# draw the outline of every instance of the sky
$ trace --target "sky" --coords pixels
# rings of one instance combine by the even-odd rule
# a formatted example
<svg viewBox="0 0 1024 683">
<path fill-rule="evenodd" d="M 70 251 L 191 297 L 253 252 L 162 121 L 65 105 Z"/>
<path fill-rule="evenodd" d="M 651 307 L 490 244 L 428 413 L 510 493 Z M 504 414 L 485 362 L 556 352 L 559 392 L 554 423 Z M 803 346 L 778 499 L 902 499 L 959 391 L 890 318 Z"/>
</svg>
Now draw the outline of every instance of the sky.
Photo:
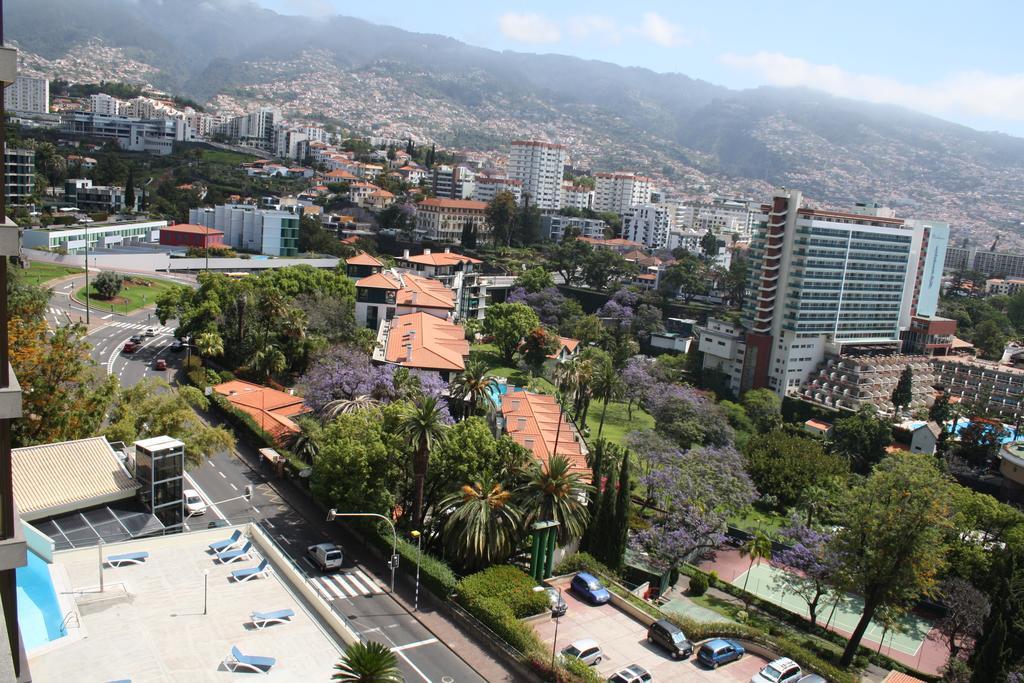
<svg viewBox="0 0 1024 683">
<path fill-rule="evenodd" d="M 473 45 L 499 50 L 563 54 L 682 74 L 737 89 L 762 85 L 806 86 L 844 97 L 903 106 L 977 128 L 1024 136 L 1024 3 L 1017 0 L 940 0 L 776 1 L 691 0 L 636 2 L 521 0 L 512 6 L 479 1 L 448 0 L 372 3 L 343 0 L 256 0 L 259 4 L 282 13 L 321 17 L 337 13 L 414 31 L 446 35 Z"/>
</svg>

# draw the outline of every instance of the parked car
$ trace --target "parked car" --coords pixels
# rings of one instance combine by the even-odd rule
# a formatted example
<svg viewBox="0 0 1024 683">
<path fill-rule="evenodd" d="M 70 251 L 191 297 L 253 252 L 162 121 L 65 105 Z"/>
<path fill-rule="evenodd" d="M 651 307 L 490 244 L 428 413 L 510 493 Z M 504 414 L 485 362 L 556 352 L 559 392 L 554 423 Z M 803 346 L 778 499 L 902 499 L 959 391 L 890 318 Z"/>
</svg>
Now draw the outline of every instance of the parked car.
<svg viewBox="0 0 1024 683">
<path fill-rule="evenodd" d="M 691 656 L 693 652 L 693 645 L 686 637 L 682 629 L 667 620 L 662 619 L 651 624 L 648 631 L 648 642 L 658 645 L 667 650 L 673 659 L 685 659 Z"/>
<path fill-rule="evenodd" d="M 315 565 L 323 571 L 328 571 L 341 568 L 343 557 L 341 549 L 332 543 L 321 543 L 307 547 L 308 555 Z"/>
<path fill-rule="evenodd" d="M 154 370 L 162 371 L 167 369 L 167 361 L 161 358 L 159 358 L 154 361 Z"/>
<path fill-rule="evenodd" d="M 802 671 L 799 665 L 789 658 L 780 658 L 773 661 L 764 667 L 751 679 L 751 683 L 798 683 L 802 676 Z"/>
<path fill-rule="evenodd" d="M 138 349 L 138 344 L 134 342 L 130 341 L 124 344 L 123 349 L 123 353 L 133 353 Z"/>
<path fill-rule="evenodd" d="M 615 673 L 615 674 L 608 678 L 608 683 L 651 683 L 653 679 L 652 675 L 644 668 L 637 664 L 633 664 Z"/>
<path fill-rule="evenodd" d="M 567 611 L 567 604 L 561 596 L 558 590 L 555 588 L 549 586 L 544 588 L 548 596 L 551 611 L 553 616 L 561 617 L 565 615 Z"/>
<path fill-rule="evenodd" d="M 186 514 L 191 516 L 204 515 L 207 507 L 206 503 L 196 490 L 189 489 L 183 490 L 183 497 Z"/>
<path fill-rule="evenodd" d="M 144 335 L 147 337 L 153 337 L 157 334 L 155 328 L 151 327 L 147 327 L 144 331 Z"/>
<path fill-rule="evenodd" d="M 143 343 L 144 339 L 142 335 L 137 334 L 130 337 L 130 341 L 136 344 L 140 344 Z"/>
<path fill-rule="evenodd" d="M 829 683 L 826 679 L 821 676 L 817 674 L 812 673 L 806 675 L 799 679 L 798 683 Z"/>
<path fill-rule="evenodd" d="M 580 639 L 563 648 L 562 655 L 567 658 L 575 658 L 590 666 L 596 666 L 603 660 L 603 653 L 600 647 L 596 641 L 592 639 Z"/>
<path fill-rule="evenodd" d="M 738 643 L 732 640 L 716 638 L 709 641 L 700 647 L 698 654 L 698 660 L 707 667 L 716 668 L 720 665 L 739 659 L 744 655 L 745 649 Z"/>
<path fill-rule="evenodd" d="M 596 577 L 586 572 L 580 572 L 575 575 L 570 584 L 570 589 L 592 604 L 597 605 L 604 604 L 610 601 L 611 597 L 609 592 Z"/>
</svg>

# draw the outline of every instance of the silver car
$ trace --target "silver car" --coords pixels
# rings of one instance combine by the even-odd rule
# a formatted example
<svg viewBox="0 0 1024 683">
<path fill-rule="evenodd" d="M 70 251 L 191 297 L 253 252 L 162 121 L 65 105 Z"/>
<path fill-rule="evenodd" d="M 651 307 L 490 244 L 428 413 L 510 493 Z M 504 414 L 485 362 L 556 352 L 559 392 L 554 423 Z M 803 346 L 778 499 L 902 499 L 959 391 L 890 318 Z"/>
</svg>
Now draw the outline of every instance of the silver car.
<svg viewBox="0 0 1024 683">
<path fill-rule="evenodd" d="M 580 639 L 572 643 L 561 651 L 564 658 L 575 658 L 590 666 L 596 666 L 603 660 L 603 653 L 600 647 L 596 641 L 592 639 Z"/>
</svg>

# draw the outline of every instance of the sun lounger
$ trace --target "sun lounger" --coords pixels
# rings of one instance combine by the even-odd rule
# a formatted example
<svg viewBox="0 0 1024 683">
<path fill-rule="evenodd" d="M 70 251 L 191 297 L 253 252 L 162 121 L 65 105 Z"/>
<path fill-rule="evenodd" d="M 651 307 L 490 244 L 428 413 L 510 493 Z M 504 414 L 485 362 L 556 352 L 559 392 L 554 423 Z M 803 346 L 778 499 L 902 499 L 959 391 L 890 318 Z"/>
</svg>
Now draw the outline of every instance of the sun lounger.
<svg viewBox="0 0 1024 683">
<path fill-rule="evenodd" d="M 288 622 L 295 613 L 292 609 L 282 609 L 277 611 L 265 612 L 251 612 L 251 621 L 257 629 L 262 629 L 271 624 L 279 623 L 282 624 Z"/>
<path fill-rule="evenodd" d="M 249 559 L 251 555 L 252 543 L 247 541 L 241 548 L 218 553 L 215 560 L 223 564 L 230 563 L 243 559 Z"/>
<path fill-rule="evenodd" d="M 242 542 L 242 535 L 241 530 L 235 529 L 230 538 L 222 540 L 209 544 L 209 549 L 217 553 L 225 552 L 241 544 Z"/>
<path fill-rule="evenodd" d="M 268 561 L 264 558 L 258 566 L 231 571 L 231 576 L 236 582 L 247 581 L 251 579 L 258 578 L 268 575 L 270 571 Z"/>
<path fill-rule="evenodd" d="M 236 646 L 232 646 L 230 654 L 224 659 L 223 663 L 227 669 L 233 672 L 240 670 L 247 670 L 259 673 L 268 673 L 276 662 L 276 658 L 247 655 L 244 655 Z"/>
<path fill-rule="evenodd" d="M 128 564 L 141 564 L 149 557 L 149 553 L 144 551 L 116 555 L 111 555 L 106 558 L 106 563 L 112 567 L 119 567 Z"/>
</svg>

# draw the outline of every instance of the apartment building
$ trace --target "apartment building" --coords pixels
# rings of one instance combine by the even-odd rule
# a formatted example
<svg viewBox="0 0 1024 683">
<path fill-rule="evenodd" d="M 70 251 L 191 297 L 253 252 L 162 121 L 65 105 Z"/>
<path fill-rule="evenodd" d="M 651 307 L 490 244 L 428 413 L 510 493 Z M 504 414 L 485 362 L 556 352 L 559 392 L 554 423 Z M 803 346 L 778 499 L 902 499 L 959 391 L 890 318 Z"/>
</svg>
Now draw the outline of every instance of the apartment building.
<svg viewBox="0 0 1024 683">
<path fill-rule="evenodd" d="M 203 249 L 219 247 L 223 247 L 223 232 L 216 229 L 198 225 L 186 224 L 177 224 L 160 230 L 160 236 L 159 241 L 161 245 L 192 247 Z"/>
<path fill-rule="evenodd" d="M 49 89 L 49 79 L 42 77 L 35 77 L 18 75 L 14 83 L 4 89 L 4 101 L 5 109 L 17 113 L 39 113 L 44 114 L 49 113 L 50 100 Z"/>
<path fill-rule="evenodd" d="M 122 222 L 107 224 L 93 224 L 87 227 L 80 227 L 57 229 L 29 229 L 24 231 L 23 242 L 26 248 L 43 248 L 53 251 L 64 251 L 68 254 L 78 255 L 86 252 L 86 240 L 88 240 L 88 251 L 93 252 L 115 246 L 157 244 L 160 238 L 160 231 L 168 225 L 166 220 L 153 221 Z"/>
<path fill-rule="evenodd" d="M 397 267 L 401 270 L 413 273 L 417 275 L 439 281 L 447 287 L 451 287 L 453 280 L 457 274 L 462 273 L 466 274 L 473 273 L 483 262 L 479 259 L 452 252 L 447 247 L 442 251 L 434 251 L 425 248 L 420 255 L 411 255 L 408 249 L 404 250 L 402 257 L 396 259 Z"/>
<path fill-rule="evenodd" d="M 479 175 L 474 180 L 473 200 L 489 203 L 501 192 L 511 192 L 517 204 L 522 204 L 523 185 L 521 181 L 503 177 L 490 177 Z"/>
<path fill-rule="evenodd" d="M 481 242 L 489 238 L 490 226 L 486 218 L 487 204 L 479 201 L 460 199 L 428 198 L 417 204 L 415 222 L 417 234 L 429 239 L 461 245 L 462 232 L 468 223 L 476 229 L 477 239 Z"/>
<path fill-rule="evenodd" d="M 454 167 L 446 165 L 439 165 L 432 169 L 429 177 L 431 190 L 435 197 L 453 199 L 468 199 L 474 196 L 474 175 L 472 171 L 464 166 L 459 165 Z"/>
<path fill-rule="evenodd" d="M 5 144 L 4 149 L 4 194 L 6 202 L 10 204 L 25 204 L 35 192 L 35 150 L 8 148 Z"/>
<path fill-rule="evenodd" d="M 77 185 L 74 200 L 78 210 L 89 213 L 115 213 L 127 210 L 137 210 L 139 196 L 134 197 L 132 206 L 126 206 L 125 188 L 116 186 L 94 186 L 90 183 L 86 185 Z"/>
<path fill-rule="evenodd" d="M 237 250 L 274 256 L 295 256 L 298 252 L 299 215 L 287 211 L 259 209 L 252 205 L 240 204 L 227 204 L 212 208 L 206 207 L 194 208 L 189 211 L 189 223 L 217 229 L 223 232 L 225 245 Z"/>
<path fill-rule="evenodd" d="M 902 332 L 910 328 L 912 315 L 933 316 L 936 312 L 949 226 L 939 222 L 902 220 L 873 211 L 871 215 L 814 210 L 801 207 L 802 194 L 796 190 L 776 191 L 770 204 L 762 208 L 750 249 L 751 271 L 743 319 L 746 335 L 740 390 L 766 387 L 781 395 L 796 393 L 828 356 L 892 353 L 899 351 Z"/>
<path fill-rule="evenodd" d="M 985 293 L 991 295 L 1012 295 L 1024 288 L 1024 279 L 1018 278 L 995 278 L 986 280 L 985 289 Z"/>
<path fill-rule="evenodd" d="M 568 209 L 585 210 L 592 209 L 594 193 L 589 187 L 575 185 L 568 181 L 564 181 L 562 188 L 562 192 L 561 207 Z"/>
<path fill-rule="evenodd" d="M 117 98 L 111 96 L 104 93 L 90 95 L 88 109 L 94 114 L 106 116 L 116 116 L 120 114 L 123 102 Z"/>
<path fill-rule="evenodd" d="M 805 401 L 829 408 L 856 412 L 868 404 L 884 415 L 895 412 L 890 398 L 905 368 L 910 367 L 913 373 L 911 402 L 907 408 L 911 411 L 927 408 L 931 404 L 935 391 L 933 387 L 939 383 L 939 375 L 929 356 L 915 355 L 855 356 L 831 357 L 811 377 L 801 388 L 799 394 Z"/>
<path fill-rule="evenodd" d="M 420 312 L 444 319 L 450 318 L 455 308 L 454 293 L 440 282 L 394 269 L 389 269 L 366 277 L 356 281 L 356 300 L 355 311 L 357 324 L 372 329 L 378 329 L 381 322 L 391 320 L 397 315 Z"/>
<path fill-rule="evenodd" d="M 677 203 L 676 220 L 677 227 L 705 234 L 709 231 L 721 236 L 732 236 L 735 240 L 748 241 L 752 235 L 756 216 L 760 213 L 760 204 L 744 199 L 716 197 L 710 203 L 698 202 Z"/>
<path fill-rule="evenodd" d="M 508 165 L 508 177 L 522 182 L 522 192 L 531 204 L 543 210 L 558 210 L 561 206 L 561 191 L 564 168 L 568 159 L 567 146 L 544 141 L 521 141 L 512 141 Z"/>
<path fill-rule="evenodd" d="M 628 207 L 624 212 L 622 234 L 623 238 L 631 241 L 638 242 L 651 249 L 663 249 L 668 247 L 670 231 L 673 227 L 673 213 L 668 205 L 647 203 Z"/>
<path fill-rule="evenodd" d="M 225 135 L 235 144 L 259 149 L 271 153 L 276 152 L 276 144 L 275 125 L 281 116 L 275 109 L 263 107 L 256 111 L 232 118 L 227 122 L 215 128 L 215 132 Z"/>
<path fill-rule="evenodd" d="M 653 181 L 649 178 L 632 173 L 619 172 L 617 173 L 596 173 L 595 178 L 595 186 L 592 209 L 596 212 L 613 212 L 624 216 L 629 208 L 633 206 L 652 203 Z"/>
<path fill-rule="evenodd" d="M 163 155 L 172 153 L 174 142 L 193 139 L 192 131 L 183 120 L 171 118 L 141 119 L 113 114 L 95 113 L 73 111 L 62 114 L 60 128 L 62 133 L 87 137 L 115 140 L 121 148 L 130 151 L 149 152 Z"/>
<path fill-rule="evenodd" d="M 455 317 L 458 321 L 475 319 L 480 320 L 485 319 L 487 308 L 492 304 L 505 302 L 517 278 L 512 275 L 487 275 L 477 272 L 456 272 L 452 279 L 450 286 L 454 292 L 456 301 Z"/>
<path fill-rule="evenodd" d="M 561 242 L 568 230 L 579 236 L 594 239 L 603 240 L 606 236 L 608 229 L 608 225 L 604 220 L 573 217 L 554 214 L 546 214 L 541 216 L 540 229 L 541 236 L 556 242 Z"/>
<path fill-rule="evenodd" d="M 957 397 L 964 401 L 976 400 L 980 397 L 986 397 L 989 410 L 1004 418 L 1014 418 L 1020 414 L 1021 406 L 1024 401 L 1024 370 L 990 361 L 950 356 L 933 358 L 932 362 L 939 376 L 939 386 L 950 395 Z"/>
<path fill-rule="evenodd" d="M 374 361 L 412 369 L 439 373 L 443 380 L 448 381 L 455 375 L 463 371 L 470 352 L 470 345 L 466 338 L 463 328 L 444 318 L 439 318 L 422 311 L 398 315 L 389 320 L 380 321 L 377 340 L 372 357 Z"/>
</svg>

